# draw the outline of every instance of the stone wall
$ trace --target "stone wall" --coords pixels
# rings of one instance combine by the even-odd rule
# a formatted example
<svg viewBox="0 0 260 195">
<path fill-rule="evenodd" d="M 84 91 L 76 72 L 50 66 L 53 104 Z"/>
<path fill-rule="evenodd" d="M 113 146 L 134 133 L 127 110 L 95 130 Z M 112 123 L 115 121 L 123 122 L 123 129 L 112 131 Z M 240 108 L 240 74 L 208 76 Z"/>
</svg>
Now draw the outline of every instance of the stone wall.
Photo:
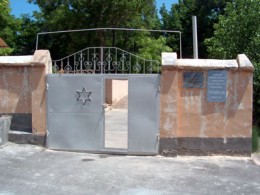
<svg viewBox="0 0 260 195">
<path fill-rule="evenodd" d="M 160 153 L 164 155 L 189 154 L 236 154 L 249 155 L 251 151 L 252 115 L 253 73 L 253 66 L 245 55 L 238 55 L 237 60 L 223 60 L 177 59 L 176 53 L 162 53 L 162 60 L 161 104 L 160 123 Z M 50 53 L 45 50 L 37 50 L 33 56 L 16 56 L 0 57 L 0 117 L 3 115 L 12 115 L 11 130 L 17 130 L 31 133 L 37 136 L 31 137 L 26 136 L 24 137 L 33 143 L 36 139 L 40 138 L 43 143 L 46 132 L 46 88 L 45 75 L 52 72 Z M 225 89 L 225 101 L 209 101 L 208 97 L 209 91 L 208 87 L 209 85 L 208 79 L 213 70 L 218 70 L 225 73 L 226 82 Z M 126 81 L 120 81 L 118 86 L 115 81 L 110 81 L 111 88 L 113 84 L 117 92 L 117 96 L 127 93 Z M 195 73 L 202 76 L 199 80 L 195 78 L 194 83 L 199 82 L 190 88 L 184 80 L 186 73 L 192 74 Z M 106 82 L 107 90 L 109 90 L 109 83 Z M 109 101 L 113 100 L 113 93 Z M 8 138 L 12 140 L 12 136 Z"/>
<path fill-rule="evenodd" d="M 160 152 L 166 155 L 187 154 L 241 154 L 246 155 L 251 153 L 252 112 L 252 102 L 253 86 L 252 82 L 253 76 L 253 66 L 245 55 L 238 55 L 237 60 L 214 60 L 184 59 L 177 59 L 175 53 L 162 53 L 162 82 L 161 101 Z M 219 102 L 210 102 L 208 98 L 208 75 L 210 70 L 222 70 L 227 73 L 226 92 L 226 97 L 225 101 Z M 203 75 L 202 87 L 185 87 L 183 74 L 188 73 L 199 72 Z"/>
<path fill-rule="evenodd" d="M 49 51 L 41 50 L 37 50 L 33 56 L 4 56 L 0 57 L 0 115 L 12 115 L 11 130 L 27 132 L 37 134 L 45 134 L 46 130 L 46 126 L 45 95 L 45 74 L 51 73 L 51 60 Z"/>
<path fill-rule="evenodd" d="M 8 135 L 10 128 L 11 121 L 11 117 L 9 116 L 4 116 L 0 117 L 0 146 L 4 145 L 8 140 Z"/>
<path fill-rule="evenodd" d="M 112 105 L 116 103 L 121 101 L 121 100 L 127 96 L 128 96 L 128 80 L 109 79 L 108 79 L 106 79 L 105 84 L 105 99 L 107 104 L 111 104 Z"/>
</svg>

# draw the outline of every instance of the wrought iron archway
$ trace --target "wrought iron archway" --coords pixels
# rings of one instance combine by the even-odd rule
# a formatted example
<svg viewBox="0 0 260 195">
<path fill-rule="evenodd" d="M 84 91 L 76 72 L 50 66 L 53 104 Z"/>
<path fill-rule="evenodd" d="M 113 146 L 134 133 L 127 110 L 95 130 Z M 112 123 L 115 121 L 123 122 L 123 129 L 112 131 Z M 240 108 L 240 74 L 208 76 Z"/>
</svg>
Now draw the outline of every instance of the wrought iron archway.
<svg viewBox="0 0 260 195">
<path fill-rule="evenodd" d="M 59 31 L 43 32 L 37 33 L 36 42 L 36 50 L 38 50 L 39 40 L 39 36 L 42 35 L 55 34 L 72 33 L 79 32 L 96 31 L 107 30 L 124 31 L 133 31 L 148 32 L 152 32 L 169 33 L 174 33 L 179 34 L 179 42 L 180 58 L 182 58 L 182 35 L 181 31 L 171 30 L 160 30 L 146 29 L 142 29 L 124 28 L 92 28 L 88 29 L 84 29 L 68 30 Z"/>
</svg>

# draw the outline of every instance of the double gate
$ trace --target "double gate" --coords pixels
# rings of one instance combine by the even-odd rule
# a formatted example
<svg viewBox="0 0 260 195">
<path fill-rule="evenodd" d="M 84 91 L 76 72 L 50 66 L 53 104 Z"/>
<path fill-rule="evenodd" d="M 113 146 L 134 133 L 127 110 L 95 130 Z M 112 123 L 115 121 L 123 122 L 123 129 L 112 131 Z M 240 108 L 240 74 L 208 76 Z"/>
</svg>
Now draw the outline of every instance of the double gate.
<svg viewBox="0 0 260 195">
<path fill-rule="evenodd" d="M 119 60 L 115 63 L 115 58 L 108 54 L 106 58 L 101 60 L 97 58 L 97 54 L 89 52 L 89 55 L 95 56 L 91 60 L 82 58 L 82 50 L 78 53 L 69 56 L 79 60 L 72 64 L 76 67 L 64 68 L 62 60 L 69 62 L 68 58 L 62 59 L 59 64 L 55 61 L 56 70 L 63 72 L 67 70 L 75 74 L 53 74 L 47 75 L 47 147 L 51 149 L 63 150 L 84 151 L 99 153 L 114 153 L 152 155 L 158 153 L 159 137 L 159 114 L 160 94 L 159 90 L 160 82 L 160 74 L 143 74 L 144 68 L 152 68 L 145 66 L 146 61 L 142 64 L 138 63 L 135 67 L 143 67 L 138 69 L 130 68 L 126 71 L 125 65 L 129 65 L 129 59 L 134 57 L 129 55 L 125 57 L 127 53 L 120 54 L 115 52 L 112 53 L 119 56 Z M 127 120 L 126 127 L 121 126 L 119 121 L 113 121 L 113 124 L 119 123 L 114 127 L 115 131 L 119 131 L 124 127 L 127 135 L 126 147 L 110 147 L 106 146 L 106 138 L 105 134 L 107 126 L 106 123 L 107 118 L 105 105 L 106 101 L 106 80 L 123 80 L 128 82 L 128 99 Z M 121 139 L 119 134 L 111 134 L 117 139 Z M 103 68 L 98 69 L 93 66 L 98 66 Z M 84 72 L 93 74 L 79 74 Z M 86 64 L 91 66 L 83 68 Z M 80 58 L 74 57 L 79 54 Z M 108 48 L 111 53 L 112 48 Z M 130 69 L 133 73 L 129 74 Z M 103 51 L 103 55 L 107 54 Z M 77 64 L 80 68 L 76 68 Z"/>
</svg>

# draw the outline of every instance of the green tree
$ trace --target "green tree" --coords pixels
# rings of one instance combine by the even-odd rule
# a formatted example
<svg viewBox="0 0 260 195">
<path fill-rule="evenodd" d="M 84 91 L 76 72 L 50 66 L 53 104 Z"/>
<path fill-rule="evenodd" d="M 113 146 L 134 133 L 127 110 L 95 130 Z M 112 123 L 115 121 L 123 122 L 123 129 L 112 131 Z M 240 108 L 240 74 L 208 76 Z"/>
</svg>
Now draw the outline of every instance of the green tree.
<svg viewBox="0 0 260 195">
<path fill-rule="evenodd" d="M 236 58 L 237 54 L 243 53 L 246 54 L 253 63 L 255 67 L 254 80 L 254 121 L 259 124 L 260 120 L 259 118 L 260 112 L 260 52 L 259 54 L 260 48 L 260 0 L 238 0 L 228 3 L 224 14 L 219 17 L 219 22 L 215 26 L 214 36 L 204 41 L 208 47 L 208 51 L 211 58 L 221 58 L 223 59 Z"/>
<path fill-rule="evenodd" d="M 37 33 L 41 31 L 43 23 L 39 17 L 37 13 L 36 13 L 32 16 L 28 14 L 26 14 L 22 15 L 20 19 L 19 17 L 20 24 L 20 28 L 19 26 L 17 37 L 16 35 L 16 46 L 14 52 L 15 55 L 30 55 L 34 53 L 35 49 L 36 41 L 36 37 Z"/>
<path fill-rule="evenodd" d="M 167 11 L 164 5 L 160 10 L 160 13 L 162 17 L 161 22 L 162 20 L 162 28 L 169 30 L 179 30 L 182 32 L 183 50 L 183 57 L 193 57 L 192 24 L 192 15 L 197 16 L 198 30 L 199 58 L 207 58 L 208 53 L 205 45 L 204 44 L 204 39 L 212 37 L 214 29 L 213 26 L 218 20 L 218 16 L 223 13 L 227 0 L 216 0 L 212 1 L 206 0 L 179 0 L 178 4 L 173 4 L 170 11 Z M 169 35 L 169 37 L 167 40 L 168 45 L 178 45 L 179 39 L 178 37 Z M 178 51 L 178 48 L 173 48 L 177 51 Z"/>
<path fill-rule="evenodd" d="M 159 23 L 156 11 L 155 0 L 112 0 L 108 1 L 100 0 L 47 0 L 49 1 L 41 0 L 30 0 L 30 2 L 39 4 L 42 14 L 42 20 L 44 21 L 43 28 L 44 31 L 49 31 L 90 28 L 109 27 L 143 28 L 155 28 Z M 40 40 L 40 47 L 47 47 L 41 43 L 48 43 L 48 48 L 50 48 L 52 55 L 55 58 L 70 54 L 83 48 L 90 46 L 113 46 L 124 47 L 122 49 L 138 51 L 139 49 L 135 40 L 130 37 L 140 36 L 140 33 L 134 32 L 129 32 L 107 31 L 100 30 L 95 32 L 87 32 L 58 35 L 54 35 L 43 40 Z"/>
<path fill-rule="evenodd" d="M 146 36 L 147 37 L 142 37 L 139 39 L 137 39 L 138 45 L 140 46 L 139 55 L 144 58 L 147 59 L 151 59 L 156 60 L 160 62 L 161 59 L 160 56 L 162 52 L 172 52 L 172 49 L 166 45 L 166 38 L 162 36 L 161 36 L 157 39 L 156 39 Z M 143 46 L 147 45 L 146 46 L 146 47 Z"/>
<path fill-rule="evenodd" d="M 19 21 L 15 19 L 15 17 L 10 14 L 11 10 L 10 8 L 10 4 L 9 0 L 0 0 L 0 26 L 1 30 L 0 33 L 0 37 L 4 39 L 6 43 L 10 46 L 10 48 L 2 49 L 1 48 L 0 55 L 9 55 L 13 50 L 14 49 L 11 49 L 15 47 L 16 31 L 19 26 Z"/>
</svg>

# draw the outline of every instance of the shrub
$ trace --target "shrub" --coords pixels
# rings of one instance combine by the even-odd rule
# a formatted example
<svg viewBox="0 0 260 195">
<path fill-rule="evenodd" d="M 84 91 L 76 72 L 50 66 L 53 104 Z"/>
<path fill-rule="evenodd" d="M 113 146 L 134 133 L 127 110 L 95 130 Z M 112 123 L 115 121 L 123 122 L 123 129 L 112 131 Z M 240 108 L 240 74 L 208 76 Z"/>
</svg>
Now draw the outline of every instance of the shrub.
<svg viewBox="0 0 260 195">
<path fill-rule="evenodd" d="M 9 48 L 0 48 L 0 56 L 6 56 L 10 55 L 13 51 L 15 49 Z"/>
</svg>

